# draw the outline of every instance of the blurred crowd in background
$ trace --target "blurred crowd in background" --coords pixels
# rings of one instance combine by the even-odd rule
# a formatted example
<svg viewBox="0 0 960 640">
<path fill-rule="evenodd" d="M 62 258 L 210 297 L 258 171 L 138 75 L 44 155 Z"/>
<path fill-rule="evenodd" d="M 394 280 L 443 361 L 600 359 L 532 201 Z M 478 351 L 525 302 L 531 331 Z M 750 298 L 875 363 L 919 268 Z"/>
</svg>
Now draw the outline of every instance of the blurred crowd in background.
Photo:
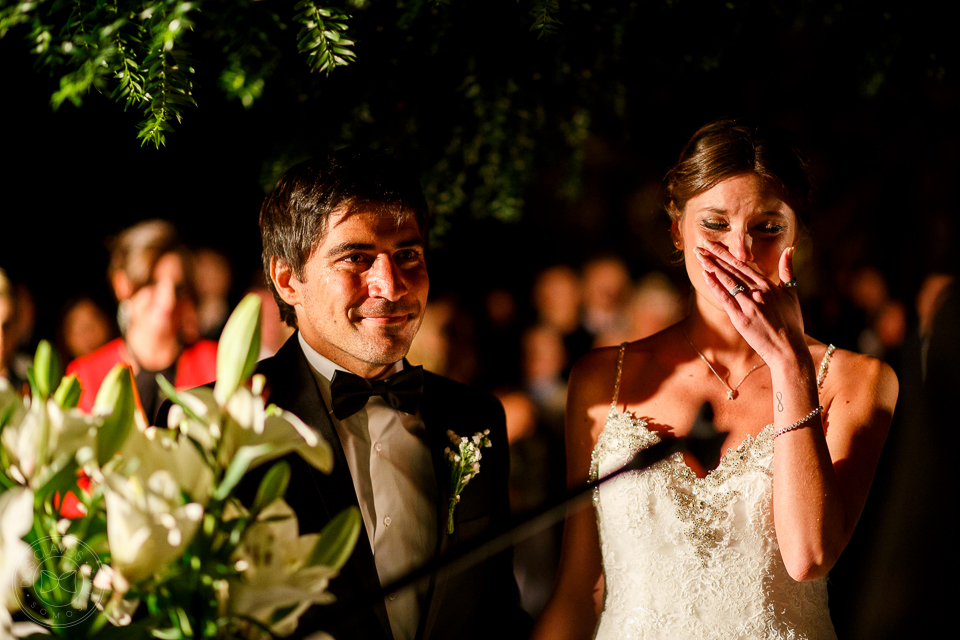
<svg viewBox="0 0 960 640">
<path fill-rule="evenodd" d="M 0 375 L 22 390 L 27 381 L 27 369 L 32 365 L 35 348 L 41 339 L 46 339 L 54 345 L 64 366 L 81 357 L 87 355 L 121 335 L 117 300 L 104 301 L 99 287 L 91 287 L 91 293 L 73 296 L 62 304 L 52 335 L 38 335 L 36 328 L 40 325 L 33 291 L 23 283 L 12 281 L 0 265 L 0 321 L 3 327 L 0 342 Z M 268 288 L 261 282 L 252 282 L 235 297 L 233 288 L 234 278 L 229 260 L 221 251 L 200 247 L 191 250 L 187 267 L 188 278 L 178 302 L 181 309 L 181 337 L 185 345 L 203 339 L 217 340 L 233 307 L 245 293 L 255 293 L 262 299 L 262 332 L 261 358 L 272 355 L 294 331 L 280 322 L 276 304 Z"/>
<path fill-rule="evenodd" d="M 636 274 L 620 256 L 605 255 L 577 264 L 545 264 L 522 287 L 490 285 L 487 290 L 469 292 L 446 290 L 433 294 L 408 359 L 438 373 L 494 393 L 505 407 L 512 459 L 511 501 L 516 514 L 528 513 L 565 493 L 564 412 L 567 378 L 572 364 L 590 348 L 643 338 L 684 318 L 689 296 L 678 266 Z M 808 332 L 820 339 L 887 360 L 902 377 L 904 348 L 913 344 L 924 360 L 924 338 L 929 332 L 938 304 L 954 277 L 931 272 L 910 297 L 894 298 L 881 269 L 865 265 L 842 276 L 840 299 L 802 298 Z M 20 390 L 26 389 L 27 371 L 39 339 L 47 339 L 56 346 L 64 365 L 121 336 L 116 301 L 105 301 L 93 291 L 64 301 L 52 335 L 38 335 L 38 322 L 35 292 L 22 282 L 12 281 L 0 268 L 0 374 Z M 217 338 L 233 306 L 249 291 L 259 295 L 263 304 L 262 357 L 272 355 L 294 331 L 280 322 L 276 305 L 261 277 L 243 278 L 240 283 L 227 255 L 211 247 L 191 247 L 184 265 L 185 280 L 176 297 L 180 306 L 180 335 L 184 343 Z M 559 552 L 562 524 L 516 546 L 516 571 L 525 607 L 535 615 L 549 597 Z"/>
</svg>

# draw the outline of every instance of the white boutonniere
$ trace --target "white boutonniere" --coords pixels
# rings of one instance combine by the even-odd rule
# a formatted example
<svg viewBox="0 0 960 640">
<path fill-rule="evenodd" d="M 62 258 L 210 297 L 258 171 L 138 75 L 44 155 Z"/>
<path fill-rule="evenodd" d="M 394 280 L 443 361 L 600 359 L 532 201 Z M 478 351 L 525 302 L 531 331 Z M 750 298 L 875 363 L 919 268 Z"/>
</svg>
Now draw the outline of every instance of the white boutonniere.
<svg viewBox="0 0 960 640">
<path fill-rule="evenodd" d="M 480 472 L 481 448 L 487 448 L 491 446 L 488 428 L 482 432 L 477 432 L 471 437 L 461 437 L 451 430 L 447 431 L 448 438 L 457 449 L 449 447 L 445 448 L 445 455 L 450 467 L 450 494 L 448 512 L 447 533 L 451 535 L 454 531 L 454 517 L 455 507 L 459 503 L 462 491 L 475 476 Z"/>
</svg>

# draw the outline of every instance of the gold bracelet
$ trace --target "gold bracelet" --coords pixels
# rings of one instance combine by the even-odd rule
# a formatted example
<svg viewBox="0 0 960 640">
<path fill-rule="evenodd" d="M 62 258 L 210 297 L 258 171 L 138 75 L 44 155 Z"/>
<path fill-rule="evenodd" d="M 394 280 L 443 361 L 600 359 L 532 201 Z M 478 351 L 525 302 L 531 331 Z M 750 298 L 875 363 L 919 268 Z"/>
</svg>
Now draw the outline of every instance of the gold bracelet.
<svg viewBox="0 0 960 640">
<path fill-rule="evenodd" d="M 803 418 L 792 424 L 778 431 L 774 434 L 774 438 L 778 437 L 783 434 L 796 429 L 802 426 L 823 411 L 823 406 L 818 406 Z"/>
</svg>

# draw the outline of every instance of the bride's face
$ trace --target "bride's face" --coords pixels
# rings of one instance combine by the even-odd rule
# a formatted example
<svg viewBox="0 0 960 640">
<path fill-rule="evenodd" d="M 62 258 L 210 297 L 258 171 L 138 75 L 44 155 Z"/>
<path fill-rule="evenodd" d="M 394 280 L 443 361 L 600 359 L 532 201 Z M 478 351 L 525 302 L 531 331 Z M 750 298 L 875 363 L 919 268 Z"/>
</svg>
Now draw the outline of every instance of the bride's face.
<svg viewBox="0 0 960 640">
<path fill-rule="evenodd" d="M 781 255 L 785 249 L 795 244 L 798 236 L 798 222 L 794 210 L 781 199 L 777 190 L 765 184 L 754 174 L 743 174 L 725 180 L 688 201 L 679 219 L 672 224 L 672 232 L 684 254 L 684 260 L 688 276 L 698 293 L 713 304 L 715 300 L 713 294 L 706 288 L 694 250 L 709 241 L 723 245 L 736 258 L 743 261 L 775 285 L 780 283 L 778 266 Z"/>
</svg>

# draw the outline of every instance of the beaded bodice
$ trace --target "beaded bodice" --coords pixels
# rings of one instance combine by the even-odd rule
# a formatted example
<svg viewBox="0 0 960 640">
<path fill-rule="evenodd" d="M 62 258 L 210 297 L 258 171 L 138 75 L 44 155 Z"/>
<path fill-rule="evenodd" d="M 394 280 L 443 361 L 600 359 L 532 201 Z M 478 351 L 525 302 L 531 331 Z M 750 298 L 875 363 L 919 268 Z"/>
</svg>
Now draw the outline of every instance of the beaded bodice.
<svg viewBox="0 0 960 640">
<path fill-rule="evenodd" d="M 700 479 L 687 465 L 679 452 L 643 471 L 630 471 L 602 485 L 594 493 L 605 579 L 605 601 L 596 636 L 602 640 L 634 638 L 759 639 L 836 639 L 827 606 L 826 579 L 797 583 L 787 573 L 780 556 L 772 515 L 773 428 L 770 424 L 754 436 L 749 436 L 734 450 L 726 451 L 718 467 Z M 648 429 L 646 422 L 616 408 L 624 350 L 621 346 L 613 403 L 592 455 L 591 481 L 616 470 L 632 459 L 636 452 L 660 441 L 659 435 Z M 817 385 L 822 384 L 833 349 L 831 345 L 821 365 Z"/>
</svg>

